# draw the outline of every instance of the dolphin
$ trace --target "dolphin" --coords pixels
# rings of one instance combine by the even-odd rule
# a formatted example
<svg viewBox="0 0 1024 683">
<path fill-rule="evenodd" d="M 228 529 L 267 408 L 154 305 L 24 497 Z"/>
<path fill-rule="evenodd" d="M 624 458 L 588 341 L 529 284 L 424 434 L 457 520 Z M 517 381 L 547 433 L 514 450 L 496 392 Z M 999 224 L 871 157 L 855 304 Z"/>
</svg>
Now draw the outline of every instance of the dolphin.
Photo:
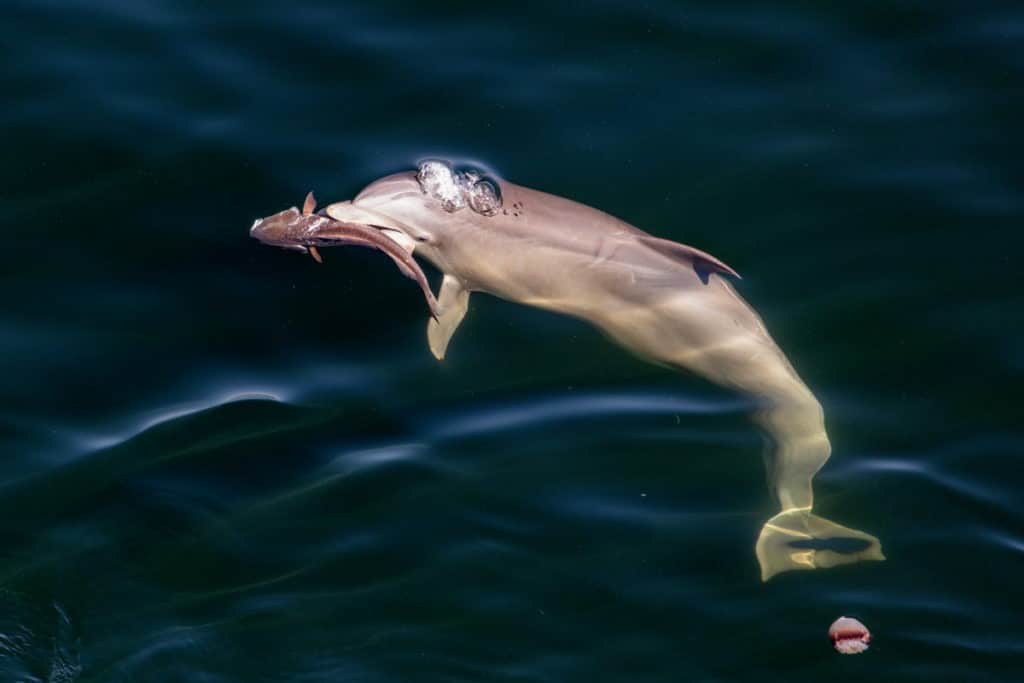
<svg viewBox="0 0 1024 683">
<path fill-rule="evenodd" d="M 420 284 L 431 312 L 427 327 L 428 348 L 441 360 L 466 312 L 473 291 L 587 320 L 629 350 L 652 361 L 692 373 L 755 399 L 754 421 L 769 437 L 768 480 L 780 511 L 765 522 L 754 545 L 763 581 L 787 570 L 824 568 L 867 560 L 885 560 L 878 538 L 813 514 L 812 478 L 832 453 L 821 405 L 773 340 L 761 319 L 729 281 L 740 277 L 730 266 L 702 250 L 652 235 L 593 207 L 470 170 L 459 170 L 443 160 L 425 160 L 417 169 L 386 176 L 368 185 L 353 200 L 334 203 L 317 213 L 310 194 L 302 211 L 293 208 L 254 222 L 249 234 L 264 243 L 307 252 L 320 261 L 316 248 L 336 244 L 370 246 L 386 252 L 405 274 Z M 443 275 L 436 302 L 412 254 L 429 260 Z"/>
</svg>

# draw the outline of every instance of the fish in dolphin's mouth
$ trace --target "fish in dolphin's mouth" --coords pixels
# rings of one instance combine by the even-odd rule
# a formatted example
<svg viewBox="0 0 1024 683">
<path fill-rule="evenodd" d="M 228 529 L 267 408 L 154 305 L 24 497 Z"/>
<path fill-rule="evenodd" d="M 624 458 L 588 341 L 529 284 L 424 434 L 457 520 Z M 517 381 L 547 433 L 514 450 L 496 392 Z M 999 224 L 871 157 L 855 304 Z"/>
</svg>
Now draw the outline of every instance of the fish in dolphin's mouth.
<svg viewBox="0 0 1024 683">
<path fill-rule="evenodd" d="M 314 213 L 316 202 L 312 192 L 307 195 L 302 211 L 294 207 L 255 221 L 250 229 L 250 236 L 266 244 L 309 253 L 317 262 L 323 262 L 317 247 L 352 245 L 378 249 L 390 257 L 402 273 L 420 285 L 432 317 L 437 318 L 440 314 L 440 307 L 421 268 L 409 252 L 396 241 L 388 237 L 376 226 L 335 220 L 321 213 Z"/>
</svg>

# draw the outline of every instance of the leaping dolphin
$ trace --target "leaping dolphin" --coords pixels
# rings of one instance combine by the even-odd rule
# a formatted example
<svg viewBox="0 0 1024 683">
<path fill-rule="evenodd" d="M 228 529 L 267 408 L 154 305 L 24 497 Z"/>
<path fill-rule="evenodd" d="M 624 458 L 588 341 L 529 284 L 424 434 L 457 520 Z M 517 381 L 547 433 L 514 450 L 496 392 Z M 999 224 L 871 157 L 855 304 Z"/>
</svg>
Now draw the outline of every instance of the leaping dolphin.
<svg viewBox="0 0 1024 683">
<path fill-rule="evenodd" d="M 819 403 L 770 336 L 760 317 L 739 295 L 727 278 L 740 276 L 719 259 L 695 248 L 654 236 L 592 207 L 471 171 L 458 171 L 445 161 L 422 161 L 417 170 L 389 175 L 370 184 L 352 200 L 331 204 L 317 214 L 311 193 L 301 212 L 296 207 L 254 222 L 249 234 L 267 244 L 306 251 L 319 261 L 318 247 L 349 243 L 381 249 L 422 288 L 432 314 L 426 330 L 430 350 L 440 360 L 466 312 L 470 293 L 476 291 L 588 320 L 626 348 L 653 361 L 690 371 L 757 399 L 755 422 L 770 435 L 769 482 L 781 510 L 764 524 L 754 547 L 764 581 L 786 570 L 823 568 L 866 560 L 884 560 L 876 537 L 835 523 L 813 513 L 812 478 L 832 452 Z M 433 263 L 444 275 L 436 301 L 413 257 L 414 252 Z"/>
</svg>

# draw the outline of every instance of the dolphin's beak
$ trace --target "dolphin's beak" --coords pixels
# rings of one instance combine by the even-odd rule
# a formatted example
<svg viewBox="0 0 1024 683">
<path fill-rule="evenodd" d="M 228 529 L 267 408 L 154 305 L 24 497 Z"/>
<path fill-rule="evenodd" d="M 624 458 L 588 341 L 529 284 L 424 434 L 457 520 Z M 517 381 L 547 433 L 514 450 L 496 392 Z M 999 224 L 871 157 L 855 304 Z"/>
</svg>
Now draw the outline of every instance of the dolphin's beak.
<svg viewBox="0 0 1024 683">
<path fill-rule="evenodd" d="M 406 232 L 406 226 L 392 218 L 380 212 L 356 206 L 350 201 L 336 202 L 326 207 L 325 211 L 327 215 L 335 220 L 350 223 L 357 223 Z"/>
<path fill-rule="evenodd" d="M 335 220 L 347 223 L 359 223 L 378 230 L 411 254 L 417 245 L 416 240 L 410 236 L 411 228 L 381 212 L 356 206 L 350 200 L 333 204 L 325 208 L 325 213 Z"/>
</svg>

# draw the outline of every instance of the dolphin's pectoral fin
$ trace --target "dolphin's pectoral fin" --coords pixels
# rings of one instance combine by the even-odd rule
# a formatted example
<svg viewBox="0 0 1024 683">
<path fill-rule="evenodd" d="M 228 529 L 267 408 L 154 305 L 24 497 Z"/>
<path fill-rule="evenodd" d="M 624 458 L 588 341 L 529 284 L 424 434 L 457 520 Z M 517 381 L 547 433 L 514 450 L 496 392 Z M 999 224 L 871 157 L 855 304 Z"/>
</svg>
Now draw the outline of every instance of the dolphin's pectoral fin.
<svg viewBox="0 0 1024 683">
<path fill-rule="evenodd" d="M 732 268 L 717 258 L 703 251 L 684 244 L 647 235 L 641 235 L 637 237 L 640 242 L 664 255 L 692 266 L 702 280 L 706 285 L 710 273 L 727 274 L 742 280 L 740 275 Z"/>
<path fill-rule="evenodd" d="M 453 276 L 446 274 L 443 278 L 438 297 L 440 315 L 429 320 L 427 330 L 429 349 L 438 360 L 443 360 L 449 341 L 465 315 L 468 307 L 469 292 L 459 280 Z"/>
<path fill-rule="evenodd" d="M 805 509 L 790 509 L 779 513 L 765 523 L 756 542 L 755 550 L 761 569 L 762 580 L 766 581 L 776 574 L 790 570 L 826 568 L 863 561 L 880 561 L 885 559 L 878 539 L 872 535 L 834 523 Z"/>
</svg>

